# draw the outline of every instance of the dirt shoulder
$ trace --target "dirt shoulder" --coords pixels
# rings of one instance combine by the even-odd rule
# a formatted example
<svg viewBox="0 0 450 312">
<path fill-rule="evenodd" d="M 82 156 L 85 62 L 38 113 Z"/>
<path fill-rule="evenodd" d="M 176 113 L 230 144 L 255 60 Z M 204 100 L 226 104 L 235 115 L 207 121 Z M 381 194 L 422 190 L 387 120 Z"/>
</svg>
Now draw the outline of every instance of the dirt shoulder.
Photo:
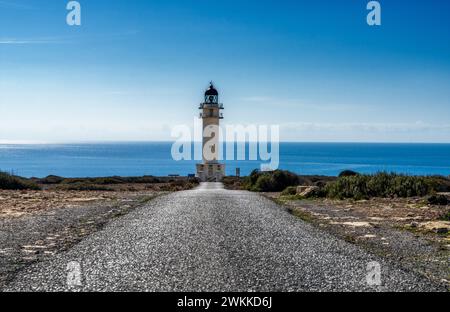
<svg viewBox="0 0 450 312">
<path fill-rule="evenodd" d="M 435 206 L 426 204 L 426 200 L 421 198 L 401 199 L 383 199 L 379 198 L 363 201 L 322 199 L 300 200 L 287 196 L 282 196 L 278 193 L 265 193 L 266 196 L 282 204 L 294 215 L 354 244 L 360 245 L 371 252 L 393 260 L 406 268 L 420 273 L 435 281 L 450 285 L 449 253 L 450 249 L 450 222 L 442 220 L 442 216 L 448 214 L 450 206 Z"/>
<path fill-rule="evenodd" d="M 56 254 L 69 249 L 87 236 L 102 229 L 105 225 L 117 218 L 126 214 L 156 197 L 181 189 L 192 188 L 191 184 L 155 183 L 148 184 L 142 183 L 127 183 L 118 185 L 105 185 L 101 187 L 106 190 L 90 191 L 66 190 L 58 185 L 46 185 L 42 191 L 25 190 L 21 191 L 0 191 L 0 289 L 21 270 L 30 264 L 48 259 Z"/>
</svg>

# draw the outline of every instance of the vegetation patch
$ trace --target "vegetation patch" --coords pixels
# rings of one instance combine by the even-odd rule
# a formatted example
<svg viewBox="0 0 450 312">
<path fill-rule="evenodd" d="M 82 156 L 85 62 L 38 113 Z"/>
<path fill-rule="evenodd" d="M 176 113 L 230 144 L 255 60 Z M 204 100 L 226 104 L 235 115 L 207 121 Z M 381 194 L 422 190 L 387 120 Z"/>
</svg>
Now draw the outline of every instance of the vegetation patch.
<svg viewBox="0 0 450 312">
<path fill-rule="evenodd" d="M 450 221 L 450 211 L 446 212 L 441 218 L 441 220 L 446 221 Z"/>
<path fill-rule="evenodd" d="M 91 183 L 81 182 L 77 182 L 75 183 L 58 185 L 57 189 L 68 191 L 113 191 L 113 189 L 108 187 L 104 185 L 100 185 Z"/>
<path fill-rule="evenodd" d="M 259 192 L 281 192 L 281 196 L 286 197 L 298 197 L 298 199 L 311 198 L 349 199 L 360 200 L 375 198 L 400 198 L 421 197 L 430 196 L 428 199 L 428 204 L 435 205 L 448 205 L 449 201 L 444 195 L 435 195 L 440 192 L 450 192 L 450 179 L 442 176 L 412 176 L 392 173 L 382 172 L 370 175 L 366 174 L 361 174 L 348 170 L 344 171 L 336 178 L 331 177 L 309 176 L 299 176 L 291 172 L 279 170 L 271 172 L 261 172 L 255 170 L 247 177 L 240 180 L 237 178 L 233 178 L 226 182 L 227 187 L 234 189 L 241 183 L 241 188 L 252 191 Z M 296 187 L 299 186 L 313 186 L 305 194 L 301 193 Z"/>
<path fill-rule="evenodd" d="M 296 208 L 292 208 L 287 210 L 293 215 L 306 222 L 311 223 L 315 221 L 315 218 L 309 213 L 305 211 Z"/>
<path fill-rule="evenodd" d="M 123 177 L 117 176 L 107 177 L 85 178 L 65 178 L 57 176 L 51 175 L 41 179 L 35 178 L 33 179 L 36 183 L 45 185 L 62 184 L 69 184 L 88 183 L 100 185 L 106 185 L 129 184 L 149 184 L 169 182 L 168 178 L 159 178 L 151 176 L 133 177 Z"/>
<path fill-rule="evenodd" d="M 158 189 L 161 191 L 168 192 L 172 192 L 188 190 L 192 189 L 199 185 L 199 180 L 197 179 L 189 179 L 188 181 L 178 180 L 172 181 L 169 183 L 164 184 Z"/>
<path fill-rule="evenodd" d="M 6 173 L 0 172 L 0 189 L 5 190 L 40 190 L 40 189 L 39 185 L 28 179 L 23 178 L 11 175 Z"/>
<path fill-rule="evenodd" d="M 297 194 L 297 187 L 293 186 L 290 186 L 286 188 L 281 194 L 283 196 L 292 196 Z"/>
<path fill-rule="evenodd" d="M 357 176 L 360 174 L 356 172 L 351 170 L 345 170 L 343 171 L 339 174 L 339 177 L 346 177 L 353 176 Z"/>
<path fill-rule="evenodd" d="M 444 206 L 449 204 L 449 201 L 446 196 L 442 195 L 432 195 L 427 199 L 428 203 L 428 204 L 433 205 L 437 205 Z"/>
<path fill-rule="evenodd" d="M 357 200 L 373 198 L 373 197 L 392 198 L 399 197 L 403 198 L 412 197 L 421 197 L 433 194 L 439 189 L 440 185 L 439 181 L 446 178 L 436 177 L 425 177 L 401 175 L 392 173 L 385 173 L 383 172 L 372 175 L 367 175 L 345 176 L 338 178 L 336 182 L 328 183 L 325 187 L 325 193 L 327 197 L 341 199 L 353 199 Z"/>
<path fill-rule="evenodd" d="M 238 177 L 232 176 L 227 176 L 223 178 L 223 181 L 222 181 L 226 189 L 233 190 L 243 190 L 244 188 L 245 178 Z"/>
<path fill-rule="evenodd" d="M 64 178 L 58 176 L 52 175 L 51 175 L 41 179 L 32 179 L 36 182 L 41 184 L 48 185 L 59 184 L 63 182 Z"/>
<path fill-rule="evenodd" d="M 252 191 L 261 192 L 280 192 L 284 190 L 290 186 L 297 186 L 299 183 L 299 178 L 296 174 L 286 171 L 278 170 L 271 172 L 262 172 L 255 170 L 246 178 L 245 183 L 245 188 Z"/>
<path fill-rule="evenodd" d="M 44 178 L 33 178 L 32 181 L 36 184 L 41 186 L 46 189 L 55 189 L 69 191 L 128 191 L 135 192 L 143 189 L 145 190 L 168 191 L 168 192 L 192 189 L 200 183 L 197 178 L 178 177 L 156 177 L 152 176 L 130 177 L 122 177 L 118 176 L 85 178 L 65 178 L 51 175 Z"/>
</svg>

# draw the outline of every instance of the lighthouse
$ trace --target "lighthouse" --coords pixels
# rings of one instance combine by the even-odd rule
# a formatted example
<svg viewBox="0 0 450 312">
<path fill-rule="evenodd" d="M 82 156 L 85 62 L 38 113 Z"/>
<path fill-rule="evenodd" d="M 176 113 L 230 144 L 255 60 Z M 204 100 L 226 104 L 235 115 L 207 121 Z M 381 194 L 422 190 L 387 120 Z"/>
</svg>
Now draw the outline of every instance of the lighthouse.
<svg viewBox="0 0 450 312">
<path fill-rule="evenodd" d="M 197 164 L 197 177 L 204 182 L 218 182 L 222 180 L 225 175 L 225 166 L 226 165 L 219 163 L 219 128 L 220 122 L 223 118 L 222 110 L 224 109 L 224 105 L 219 103 L 219 94 L 211 81 L 210 86 L 204 94 L 204 102 L 200 104 L 200 117 L 203 123 L 202 148 L 202 155 L 203 161 L 201 164 Z"/>
</svg>

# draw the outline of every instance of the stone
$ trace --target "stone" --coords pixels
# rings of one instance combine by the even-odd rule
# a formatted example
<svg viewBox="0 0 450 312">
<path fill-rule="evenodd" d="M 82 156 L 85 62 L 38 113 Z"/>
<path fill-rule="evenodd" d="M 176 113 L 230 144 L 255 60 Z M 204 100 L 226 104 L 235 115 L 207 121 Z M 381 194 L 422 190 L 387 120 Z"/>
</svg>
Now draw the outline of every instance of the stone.
<svg viewBox="0 0 450 312">
<path fill-rule="evenodd" d="M 336 225 L 341 225 L 353 227 L 372 227 L 372 225 L 368 222 L 332 222 L 329 224 Z"/>
<path fill-rule="evenodd" d="M 420 227 L 426 230 L 431 231 L 438 234 L 445 234 L 449 232 L 450 230 L 450 222 L 446 221 L 430 221 L 432 222 L 428 222 L 422 223 L 421 222 Z"/>
<path fill-rule="evenodd" d="M 304 197 L 306 197 L 315 191 L 319 190 L 319 187 L 315 186 L 297 186 L 297 195 Z"/>
</svg>

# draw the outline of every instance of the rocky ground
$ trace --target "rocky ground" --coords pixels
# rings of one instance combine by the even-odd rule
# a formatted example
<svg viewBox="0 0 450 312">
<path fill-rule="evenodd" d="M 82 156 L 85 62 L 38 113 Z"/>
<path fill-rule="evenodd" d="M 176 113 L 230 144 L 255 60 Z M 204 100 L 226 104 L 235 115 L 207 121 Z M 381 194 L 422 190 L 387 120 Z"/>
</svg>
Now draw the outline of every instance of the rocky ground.
<svg viewBox="0 0 450 312">
<path fill-rule="evenodd" d="M 299 200 L 294 197 L 282 196 L 278 193 L 267 193 L 266 196 L 285 205 L 291 213 L 339 237 L 379 255 L 392 260 L 433 280 L 450 284 L 450 268 L 449 264 L 450 248 L 450 223 L 442 217 L 449 214 L 450 206 L 438 206 L 428 205 L 424 198 L 396 199 L 384 199 L 378 198 L 362 201 L 321 199 Z"/>
<path fill-rule="evenodd" d="M 86 237 L 102 228 L 111 221 L 130 212 L 136 208 L 144 205 L 153 198 L 177 189 L 192 186 L 169 183 L 131 183 L 116 185 L 105 185 L 103 191 L 86 191 L 66 190 L 57 185 L 45 185 L 41 191 L 24 190 L 20 191 L 0 191 L 0 288 L 20 271 L 28 265 L 48 259 L 61 252 L 66 251 Z"/>
</svg>

